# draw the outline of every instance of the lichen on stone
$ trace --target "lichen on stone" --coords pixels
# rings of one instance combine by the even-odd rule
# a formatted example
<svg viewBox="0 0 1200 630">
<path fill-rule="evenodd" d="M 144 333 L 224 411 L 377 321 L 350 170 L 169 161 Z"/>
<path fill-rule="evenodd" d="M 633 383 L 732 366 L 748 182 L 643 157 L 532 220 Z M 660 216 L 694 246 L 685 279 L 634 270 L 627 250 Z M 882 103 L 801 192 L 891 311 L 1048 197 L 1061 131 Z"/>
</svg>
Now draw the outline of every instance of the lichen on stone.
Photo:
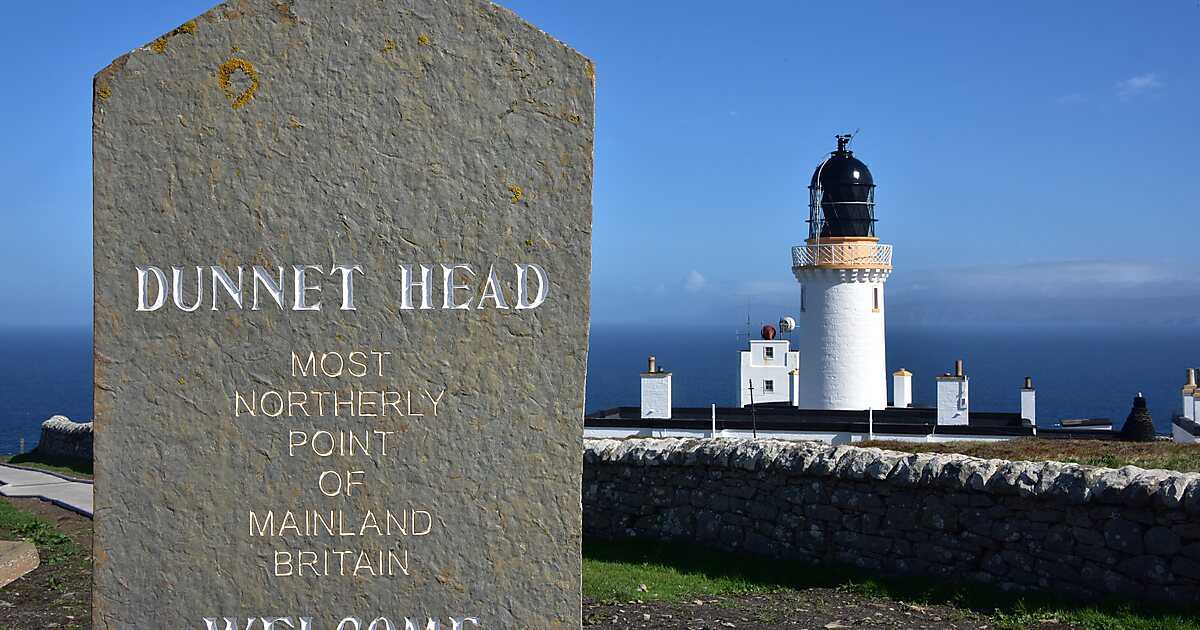
<svg viewBox="0 0 1200 630">
<path fill-rule="evenodd" d="M 168 45 L 166 37 L 160 37 L 152 42 L 150 45 L 151 50 L 157 53 L 164 53 L 167 49 Z"/>
<path fill-rule="evenodd" d="M 510 201 L 512 203 L 517 203 L 521 200 L 523 196 L 522 188 L 514 184 L 509 186 L 508 188 L 511 194 Z"/>
<path fill-rule="evenodd" d="M 100 87 L 97 91 L 97 95 L 103 100 L 107 100 L 111 95 L 111 90 L 106 86 Z"/>
<path fill-rule="evenodd" d="M 394 42 L 389 38 L 384 38 L 385 45 L 382 49 L 384 53 L 392 50 L 396 47 Z"/>
<path fill-rule="evenodd" d="M 257 74 L 252 64 L 244 59 L 233 58 L 218 67 L 218 83 L 228 98 L 233 100 L 232 108 L 237 109 L 249 102 L 253 97 L 259 83 Z M 232 74 L 239 70 L 243 71 L 252 81 L 251 85 L 241 95 L 237 95 L 230 89 Z"/>
<path fill-rule="evenodd" d="M 427 46 L 430 44 L 430 40 L 427 35 L 421 34 L 418 38 L 418 44 L 423 46 Z"/>
</svg>

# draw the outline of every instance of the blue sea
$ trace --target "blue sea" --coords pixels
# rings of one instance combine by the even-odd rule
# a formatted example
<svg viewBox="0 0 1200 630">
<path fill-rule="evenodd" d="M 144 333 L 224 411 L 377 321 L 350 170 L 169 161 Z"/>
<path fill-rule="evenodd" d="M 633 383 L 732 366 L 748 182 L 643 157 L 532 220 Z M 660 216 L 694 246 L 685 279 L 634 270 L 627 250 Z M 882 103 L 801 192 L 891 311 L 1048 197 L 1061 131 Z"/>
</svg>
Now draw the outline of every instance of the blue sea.
<svg viewBox="0 0 1200 630">
<path fill-rule="evenodd" d="M 1134 329 L 1110 327 L 1038 328 L 1001 328 L 914 326 L 887 329 L 887 360 L 889 372 L 904 367 L 913 373 L 913 396 L 918 404 L 934 404 L 935 376 L 953 370 L 954 359 L 963 359 L 970 380 L 972 409 L 986 411 L 1019 411 L 1019 390 L 1028 375 L 1037 389 L 1038 423 L 1047 427 L 1064 418 L 1107 417 L 1121 426 L 1137 393 L 1143 392 L 1160 433 L 1169 433 L 1170 416 L 1180 410 L 1180 390 L 1188 366 L 1200 366 L 1200 336 L 1195 329 L 1182 327 Z M 738 385 L 738 351 L 748 346 L 745 330 L 733 325 L 685 328 L 656 325 L 592 325 L 587 378 L 587 411 L 639 403 L 639 374 L 645 370 L 647 356 L 656 355 L 659 364 L 672 372 L 676 406 L 733 406 Z M 83 423 L 92 419 L 92 342 L 90 329 L 0 330 L 0 455 L 17 453 L 24 438 L 27 451 L 37 444 L 41 422 L 57 413 Z"/>
</svg>

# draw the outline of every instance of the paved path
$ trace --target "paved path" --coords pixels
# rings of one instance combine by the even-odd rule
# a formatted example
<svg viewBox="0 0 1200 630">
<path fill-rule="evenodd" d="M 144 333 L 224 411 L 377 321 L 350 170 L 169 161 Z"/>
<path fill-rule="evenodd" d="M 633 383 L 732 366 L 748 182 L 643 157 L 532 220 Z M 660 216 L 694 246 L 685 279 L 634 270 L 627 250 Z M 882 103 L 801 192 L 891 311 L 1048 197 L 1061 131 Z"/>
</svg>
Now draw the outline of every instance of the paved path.
<svg viewBox="0 0 1200 630">
<path fill-rule="evenodd" d="M 39 497 L 60 506 L 90 517 L 93 515 L 93 485 L 89 482 L 73 481 L 54 474 L 6 465 L 0 465 L 0 494 L 10 497 Z"/>
</svg>

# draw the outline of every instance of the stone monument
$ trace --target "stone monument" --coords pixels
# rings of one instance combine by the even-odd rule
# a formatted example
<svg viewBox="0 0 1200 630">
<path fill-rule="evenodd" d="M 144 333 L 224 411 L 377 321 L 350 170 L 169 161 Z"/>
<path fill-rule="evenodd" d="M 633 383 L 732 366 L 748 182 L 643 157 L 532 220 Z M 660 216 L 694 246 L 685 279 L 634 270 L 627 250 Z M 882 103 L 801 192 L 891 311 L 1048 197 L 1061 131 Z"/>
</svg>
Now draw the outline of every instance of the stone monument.
<svg viewBox="0 0 1200 630">
<path fill-rule="evenodd" d="M 579 627 L 581 599 L 580 517 L 581 442 L 589 305 L 594 67 L 590 61 L 499 6 L 474 0 L 348 0 L 331 2 L 246 0 L 221 5 L 113 62 L 94 79 L 95 434 L 95 627 L 350 630 Z"/>
</svg>

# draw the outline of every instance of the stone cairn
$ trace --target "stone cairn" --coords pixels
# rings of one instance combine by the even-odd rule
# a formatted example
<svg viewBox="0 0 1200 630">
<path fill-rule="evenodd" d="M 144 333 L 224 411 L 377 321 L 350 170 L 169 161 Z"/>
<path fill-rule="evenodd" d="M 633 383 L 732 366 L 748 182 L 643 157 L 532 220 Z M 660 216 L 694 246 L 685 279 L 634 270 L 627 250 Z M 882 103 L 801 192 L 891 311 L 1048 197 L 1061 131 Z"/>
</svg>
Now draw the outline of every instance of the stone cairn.
<svg viewBox="0 0 1200 630">
<path fill-rule="evenodd" d="M 1146 399 L 1140 393 L 1135 398 L 1132 408 L 1120 433 L 1121 441 L 1146 442 L 1156 441 L 1157 435 L 1147 406 Z"/>
</svg>

